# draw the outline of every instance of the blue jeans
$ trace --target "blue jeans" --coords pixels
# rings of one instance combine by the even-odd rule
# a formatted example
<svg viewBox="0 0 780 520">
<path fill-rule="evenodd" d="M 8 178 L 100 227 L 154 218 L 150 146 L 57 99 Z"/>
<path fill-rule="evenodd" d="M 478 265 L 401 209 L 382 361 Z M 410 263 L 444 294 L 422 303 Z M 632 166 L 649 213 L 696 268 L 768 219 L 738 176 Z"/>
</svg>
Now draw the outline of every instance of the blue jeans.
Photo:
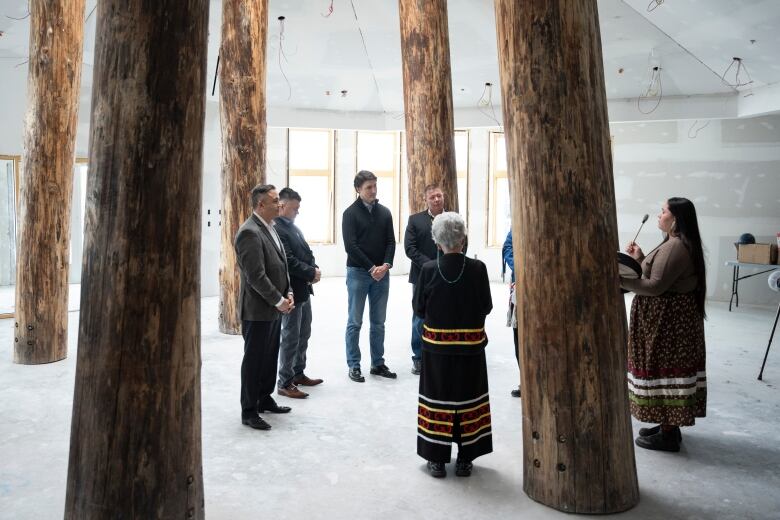
<svg viewBox="0 0 780 520">
<path fill-rule="evenodd" d="M 379 282 L 375 281 L 366 269 L 355 267 L 347 267 L 347 274 L 346 283 L 348 291 L 348 321 L 345 334 L 347 363 L 350 368 L 360 367 L 361 355 L 359 344 L 359 340 L 363 317 L 366 298 L 369 302 L 369 314 L 370 326 L 369 337 L 372 368 L 383 364 L 386 309 L 388 303 L 390 275 L 386 274 Z"/>
<path fill-rule="evenodd" d="M 424 319 L 419 317 L 413 312 L 412 323 L 411 345 L 412 353 L 412 360 L 421 360 L 422 346 L 422 341 L 423 325 Z M 415 285 L 413 285 L 413 294 L 414 292 Z"/>
</svg>

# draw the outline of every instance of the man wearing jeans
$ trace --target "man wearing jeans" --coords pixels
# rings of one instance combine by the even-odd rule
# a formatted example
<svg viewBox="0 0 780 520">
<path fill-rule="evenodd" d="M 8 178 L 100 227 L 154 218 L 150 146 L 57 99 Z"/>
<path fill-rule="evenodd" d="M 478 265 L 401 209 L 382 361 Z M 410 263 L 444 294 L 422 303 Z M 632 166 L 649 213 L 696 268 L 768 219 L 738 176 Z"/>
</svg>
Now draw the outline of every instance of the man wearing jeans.
<svg viewBox="0 0 780 520">
<path fill-rule="evenodd" d="M 347 361 L 350 379 L 357 382 L 365 382 L 360 366 L 361 356 L 359 340 L 366 297 L 369 302 L 371 374 L 393 379 L 397 376 L 390 371 L 383 360 L 386 310 L 389 292 L 389 270 L 392 266 L 395 250 L 395 240 L 392 217 L 389 209 L 379 204 L 377 197 L 377 177 L 371 172 L 363 170 L 355 176 L 354 185 L 358 198 L 343 212 L 342 225 L 342 234 L 347 254 L 348 321 L 345 336 Z"/>
<path fill-rule="evenodd" d="M 292 398 L 306 398 L 308 393 L 301 391 L 298 386 L 316 386 L 324 381 L 320 378 L 312 379 L 305 375 L 306 361 L 306 354 L 311 333 L 312 311 L 310 297 L 313 293 L 312 285 L 320 281 L 321 273 L 315 262 L 313 253 L 300 230 L 294 223 L 299 211 L 301 197 L 297 192 L 289 188 L 284 188 L 279 193 L 281 207 L 279 215 L 274 221 L 276 230 L 285 250 L 291 285 L 294 294 L 295 308 L 288 314 L 282 315 L 281 342 L 279 353 L 279 365 L 277 387 L 277 394 Z"/>
<path fill-rule="evenodd" d="M 423 264 L 437 258 L 437 247 L 434 242 L 431 234 L 432 222 L 435 216 L 443 212 L 444 208 L 444 194 L 438 185 L 433 184 L 425 187 L 424 194 L 427 209 L 421 212 L 410 215 L 404 238 L 404 245 L 406 256 L 412 261 L 409 276 L 409 283 L 413 284 L 413 294 Z M 423 319 L 413 312 L 411 341 L 412 355 L 412 374 L 419 375 L 421 371 L 421 360 Z"/>
</svg>

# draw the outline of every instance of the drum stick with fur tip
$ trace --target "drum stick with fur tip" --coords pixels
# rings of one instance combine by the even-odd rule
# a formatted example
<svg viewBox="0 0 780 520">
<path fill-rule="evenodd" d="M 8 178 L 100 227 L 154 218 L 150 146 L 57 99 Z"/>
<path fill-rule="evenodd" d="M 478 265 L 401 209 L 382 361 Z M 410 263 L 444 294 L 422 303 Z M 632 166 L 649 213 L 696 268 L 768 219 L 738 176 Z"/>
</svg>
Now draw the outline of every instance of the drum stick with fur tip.
<svg viewBox="0 0 780 520">
<path fill-rule="evenodd" d="M 645 214 L 643 218 L 639 228 L 633 240 L 632 239 L 632 243 L 634 243 L 644 224 L 648 219 L 649 218 L 649 214 Z"/>
</svg>

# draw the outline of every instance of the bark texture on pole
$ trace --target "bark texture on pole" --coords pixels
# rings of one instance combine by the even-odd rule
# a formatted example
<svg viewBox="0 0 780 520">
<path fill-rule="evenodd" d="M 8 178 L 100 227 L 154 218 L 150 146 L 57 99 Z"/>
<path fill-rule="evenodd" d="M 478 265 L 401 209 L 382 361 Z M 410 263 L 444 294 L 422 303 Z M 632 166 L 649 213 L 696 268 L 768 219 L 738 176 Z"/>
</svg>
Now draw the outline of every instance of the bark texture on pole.
<svg viewBox="0 0 780 520">
<path fill-rule="evenodd" d="M 204 504 L 201 453 L 200 366 L 200 255 L 203 129 L 205 108 L 208 0 L 102 0 L 98 6 L 91 124 L 89 176 L 78 351 L 65 512 L 66 519 L 143 518 L 204 518 Z"/>
<path fill-rule="evenodd" d="M 609 513 L 634 507 L 639 499 L 627 395 L 625 309 L 619 289 L 615 252 L 618 247 L 616 215 L 600 37 L 596 0 L 495 0 L 497 36 L 512 209 L 523 399 L 524 490 L 531 498 L 559 510 L 581 513 Z"/>
<path fill-rule="evenodd" d="M 446 0 L 399 0 L 407 163 L 410 213 L 425 209 L 424 186 L 437 183 L 444 191 L 446 211 L 458 211 L 457 175 L 455 157 L 451 73 Z"/>
<path fill-rule="evenodd" d="M 220 52 L 220 115 L 222 131 L 222 212 L 221 217 L 220 296 L 219 325 L 221 333 L 240 334 L 241 326 L 238 305 L 240 286 L 240 276 L 233 244 L 238 228 L 252 212 L 250 194 L 253 187 L 266 181 L 266 55 L 268 25 L 268 0 L 222 0 L 222 40 Z"/>
<path fill-rule="evenodd" d="M 28 104 L 24 141 L 24 174 L 21 179 L 18 250 L 16 282 L 14 362 L 24 364 L 48 363 L 64 359 L 67 354 L 67 325 L 68 283 L 72 185 L 78 104 L 82 64 L 84 16 L 84 0 L 30 0 L 30 47 L 28 71 Z"/>
</svg>

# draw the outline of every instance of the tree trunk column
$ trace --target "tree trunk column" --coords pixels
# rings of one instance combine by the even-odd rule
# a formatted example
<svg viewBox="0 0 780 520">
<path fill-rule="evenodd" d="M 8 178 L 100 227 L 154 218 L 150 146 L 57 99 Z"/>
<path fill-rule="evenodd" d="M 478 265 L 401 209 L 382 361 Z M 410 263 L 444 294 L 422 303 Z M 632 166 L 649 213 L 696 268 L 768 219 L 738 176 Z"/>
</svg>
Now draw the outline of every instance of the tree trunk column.
<svg viewBox="0 0 780 520">
<path fill-rule="evenodd" d="M 222 132 L 222 194 L 220 278 L 220 302 L 219 325 L 221 333 L 241 334 L 240 312 L 238 305 L 240 286 L 240 274 L 233 245 L 238 228 L 252 212 L 251 189 L 266 180 L 266 54 L 268 26 L 268 0 L 222 0 L 222 41 L 220 53 L 220 113 Z"/>
<path fill-rule="evenodd" d="M 424 186 L 437 183 L 444 191 L 446 211 L 458 211 L 457 175 L 455 157 L 451 73 L 446 0 L 399 0 L 407 159 L 410 211 L 414 213 L 425 209 Z"/>
<path fill-rule="evenodd" d="M 497 35 L 512 209 L 517 289 L 519 336 L 522 352 L 524 490 L 531 498 L 559 510 L 580 513 L 610 513 L 629 509 L 639 500 L 626 386 L 626 342 L 624 304 L 619 289 L 615 252 L 618 247 L 616 215 L 599 26 L 596 0 L 495 0 Z"/>
<path fill-rule="evenodd" d="M 65 519 L 142 518 L 204 518 L 204 504 L 201 455 L 200 361 L 200 258 L 203 130 L 205 109 L 208 0 L 103 0 L 98 4 L 90 146 L 90 159 L 79 338 L 65 513 Z"/>
<path fill-rule="evenodd" d="M 28 68 L 28 110 L 25 125 L 23 175 L 21 179 L 17 273 L 16 278 L 14 362 L 24 364 L 48 363 L 64 359 L 67 354 L 67 323 L 70 228 L 74 153 L 82 61 L 84 17 L 84 0 L 30 0 L 30 56 Z"/>
</svg>

